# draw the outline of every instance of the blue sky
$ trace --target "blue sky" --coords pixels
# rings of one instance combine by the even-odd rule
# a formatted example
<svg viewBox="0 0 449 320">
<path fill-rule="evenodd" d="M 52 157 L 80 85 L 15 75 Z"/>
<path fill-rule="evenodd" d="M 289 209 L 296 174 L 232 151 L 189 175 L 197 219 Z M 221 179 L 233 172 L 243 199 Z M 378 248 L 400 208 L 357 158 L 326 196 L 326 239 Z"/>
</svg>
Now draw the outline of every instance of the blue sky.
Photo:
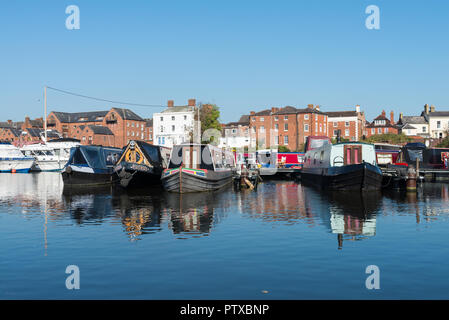
<svg viewBox="0 0 449 320">
<path fill-rule="evenodd" d="M 0 8 L 0 68 L 1 107 L 0 120 L 22 120 L 27 115 L 33 118 L 43 115 L 42 91 L 44 85 L 107 99 L 147 104 L 166 104 L 167 100 L 174 99 L 176 104 L 185 104 L 189 98 L 215 103 L 221 108 L 222 122 L 234 121 L 248 111 L 287 105 L 303 107 L 310 103 L 321 105 L 323 111 L 347 110 L 359 103 L 370 121 L 383 110 L 419 114 L 425 103 L 434 104 L 438 110 L 449 109 L 448 95 L 449 89 L 449 4 L 445 1 L 361 1 L 356 0 L 326 1 L 244 1 L 94 1 L 90 0 L 52 1 L 4 1 Z M 62 111 L 88 111 L 107 109 L 114 105 L 48 92 L 48 109 Z M 81 29 L 69 31 L 65 27 L 65 7 L 73 4 L 80 8 Z M 380 8 L 380 30 L 368 30 L 365 26 L 365 8 L 372 3 Z M 163 108 L 131 107 L 141 116 L 149 117 Z"/>
</svg>

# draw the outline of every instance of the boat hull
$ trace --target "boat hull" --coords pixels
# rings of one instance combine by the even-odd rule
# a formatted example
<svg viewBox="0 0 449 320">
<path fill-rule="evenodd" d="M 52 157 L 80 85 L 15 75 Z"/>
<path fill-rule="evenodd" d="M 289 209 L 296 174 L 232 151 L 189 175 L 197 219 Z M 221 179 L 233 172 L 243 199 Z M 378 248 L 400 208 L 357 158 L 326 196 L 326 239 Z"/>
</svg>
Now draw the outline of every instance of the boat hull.
<svg viewBox="0 0 449 320">
<path fill-rule="evenodd" d="M 360 164 L 348 165 L 339 167 L 319 168 L 304 168 L 301 173 L 301 180 L 306 184 L 311 184 L 323 189 L 334 190 L 346 190 L 350 191 L 359 190 L 363 191 L 372 190 L 379 190 L 382 186 L 382 171 L 376 166 L 366 163 L 362 163 Z"/>
<path fill-rule="evenodd" d="M 26 173 L 30 172 L 31 168 L 34 164 L 34 158 L 31 159 L 27 158 L 25 159 L 0 159 L 0 172 L 7 172 L 5 173 L 11 172 L 22 173 Z"/>
<path fill-rule="evenodd" d="M 83 187 L 90 186 L 101 186 L 110 185 L 118 182 L 118 177 L 115 173 L 111 172 L 106 172 L 102 173 L 96 172 L 87 172 L 87 170 L 78 170 L 75 168 L 70 167 L 66 167 L 62 173 L 62 178 L 65 186 L 66 185 Z"/>
<path fill-rule="evenodd" d="M 117 175 L 120 180 L 120 185 L 125 188 L 129 188 L 150 186 L 161 185 L 161 178 L 162 170 L 157 168 L 142 165 L 138 165 L 131 163 L 121 163 L 115 170 Z"/>
<path fill-rule="evenodd" d="M 168 169 L 163 172 L 161 180 L 164 188 L 167 192 L 183 193 L 187 193 L 211 191 L 221 189 L 232 182 L 232 170 L 220 171 L 201 170 L 185 168 L 177 168 L 175 169 Z"/>
</svg>

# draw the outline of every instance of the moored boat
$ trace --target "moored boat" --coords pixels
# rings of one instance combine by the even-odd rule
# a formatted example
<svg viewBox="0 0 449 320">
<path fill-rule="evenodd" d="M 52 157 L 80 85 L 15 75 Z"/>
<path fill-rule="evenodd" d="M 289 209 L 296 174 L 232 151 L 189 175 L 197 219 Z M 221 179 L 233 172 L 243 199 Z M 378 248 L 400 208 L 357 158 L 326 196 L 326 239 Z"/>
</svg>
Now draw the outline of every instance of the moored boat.
<svg viewBox="0 0 449 320">
<path fill-rule="evenodd" d="M 114 168 L 115 173 L 117 174 L 120 180 L 120 184 L 124 187 L 149 186 L 161 184 L 161 179 L 162 171 L 168 167 L 168 161 L 169 153 L 167 152 L 168 148 L 152 145 L 142 141 L 131 141 L 125 148 L 120 158 Z"/>
<path fill-rule="evenodd" d="M 65 185 L 78 186 L 89 186 L 108 185 L 118 181 L 118 179 L 113 170 L 114 166 L 122 152 L 122 149 L 98 146 L 89 146 L 82 145 L 72 148 L 70 158 L 62 172 L 62 177 Z"/>
<path fill-rule="evenodd" d="M 60 165 L 59 160 L 54 151 L 54 150 L 47 146 L 39 143 L 40 144 L 32 144 L 23 146 L 20 150 L 26 156 L 35 158 L 35 163 L 31 169 L 31 171 L 58 171 L 62 169 Z"/>
<path fill-rule="evenodd" d="M 232 171 L 235 166 L 235 159 L 233 154 L 211 145 L 193 144 L 186 144 L 182 145 L 178 145 L 173 148 L 170 160 L 169 168 L 164 170 L 161 179 L 164 189 L 170 192 L 183 193 L 209 191 L 217 190 L 222 188 L 232 182 Z"/>
<path fill-rule="evenodd" d="M 28 173 L 35 162 L 35 159 L 32 157 L 25 156 L 19 149 L 8 142 L 0 142 L 0 172 L 7 172 Z"/>
<path fill-rule="evenodd" d="M 306 153 L 304 166 L 301 175 L 301 180 L 306 183 L 312 184 L 324 189 L 335 190 L 376 190 L 381 188 L 382 184 L 382 171 L 377 165 L 374 145 L 370 144 L 355 142 L 345 142 L 347 143 L 329 144 L 325 144 L 318 148 L 312 149 Z"/>
</svg>

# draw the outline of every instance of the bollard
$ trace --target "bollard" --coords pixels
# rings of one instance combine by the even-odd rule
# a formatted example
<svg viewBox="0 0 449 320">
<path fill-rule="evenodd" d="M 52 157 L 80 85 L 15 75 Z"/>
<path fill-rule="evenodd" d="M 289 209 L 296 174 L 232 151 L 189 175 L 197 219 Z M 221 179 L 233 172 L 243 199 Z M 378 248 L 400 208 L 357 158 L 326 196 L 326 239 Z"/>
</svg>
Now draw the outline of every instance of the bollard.
<svg viewBox="0 0 449 320">
<path fill-rule="evenodd" d="M 416 186 L 417 180 L 416 171 L 413 167 L 409 167 L 407 172 L 406 181 L 406 188 L 407 192 L 414 192 L 417 190 Z"/>
</svg>

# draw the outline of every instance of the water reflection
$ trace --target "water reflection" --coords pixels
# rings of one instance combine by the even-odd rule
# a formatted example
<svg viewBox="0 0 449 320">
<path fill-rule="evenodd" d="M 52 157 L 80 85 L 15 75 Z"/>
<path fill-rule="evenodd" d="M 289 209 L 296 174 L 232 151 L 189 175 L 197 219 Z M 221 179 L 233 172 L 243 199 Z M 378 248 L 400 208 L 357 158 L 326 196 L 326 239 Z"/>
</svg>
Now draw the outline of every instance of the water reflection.
<svg viewBox="0 0 449 320">
<path fill-rule="evenodd" d="M 420 188 L 417 193 L 394 192 L 348 193 L 326 193 L 291 182 L 268 182 L 261 184 L 257 192 L 246 190 L 236 193 L 231 188 L 212 193 L 190 194 L 181 195 L 167 193 L 157 188 L 126 191 L 120 188 L 65 189 L 58 173 L 20 174 L 0 174 L 0 213 L 20 214 L 27 218 L 43 218 L 43 228 L 46 242 L 48 230 L 47 222 L 62 223 L 69 221 L 79 226 L 105 224 L 120 225 L 125 235 L 132 241 L 143 239 L 146 235 L 157 234 L 168 227 L 176 239 L 196 238 L 208 236 L 213 230 L 230 212 L 242 215 L 243 218 L 263 221 L 265 223 L 291 225 L 301 223 L 312 227 L 323 226 L 331 233 L 337 235 L 338 248 L 342 248 L 344 241 L 362 240 L 376 235 L 377 216 L 381 214 L 390 215 L 415 215 L 418 224 L 424 221 L 433 221 L 442 216 L 449 217 L 449 184 L 427 184 Z"/>
</svg>

